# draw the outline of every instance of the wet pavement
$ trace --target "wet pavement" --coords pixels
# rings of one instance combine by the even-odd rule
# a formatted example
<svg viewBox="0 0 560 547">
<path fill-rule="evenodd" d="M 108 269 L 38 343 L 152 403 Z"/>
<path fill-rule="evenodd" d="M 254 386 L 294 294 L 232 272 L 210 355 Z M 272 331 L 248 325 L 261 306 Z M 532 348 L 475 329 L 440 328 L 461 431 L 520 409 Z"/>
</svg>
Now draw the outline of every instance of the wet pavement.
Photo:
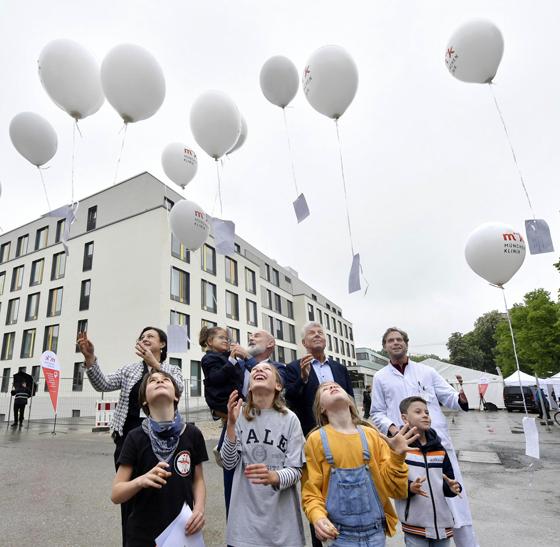
<svg viewBox="0 0 560 547">
<path fill-rule="evenodd" d="M 56 436 L 51 434 L 52 424 L 33 424 L 28 430 L 14 431 L 0 427 L 0 480 L 2 485 L 0 507 L 0 545 L 7 547 L 31 544 L 46 546 L 118 546 L 120 539 L 120 511 L 109 500 L 112 479 L 114 475 L 112 441 L 107 433 L 92 433 L 91 428 L 80 421 L 70 425 L 58 424 Z M 476 530 L 481 547 L 509 547 L 529 544 L 533 547 L 547 547 L 558 544 L 560 525 L 560 427 L 554 425 L 548 433 L 544 426 L 539 425 L 541 460 L 532 460 L 524 455 L 524 437 L 520 433 L 522 414 L 510 414 L 503 411 L 492 413 L 471 412 L 449 417 L 451 433 L 460 459 L 464 450 L 467 461 L 460 462 L 468 492 Z M 223 545 L 225 516 L 223 502 L 221 469 L 214 463 L 211 451 L 219 433 L 219 424 L 201 421 L 197 424 L 204 433 L 210 458 L 204 469 L 208 493 L 205 536 L 207 546 Z M 389 547 L 403 545 L 402 534 L 387 541 Z"/>
</svg>

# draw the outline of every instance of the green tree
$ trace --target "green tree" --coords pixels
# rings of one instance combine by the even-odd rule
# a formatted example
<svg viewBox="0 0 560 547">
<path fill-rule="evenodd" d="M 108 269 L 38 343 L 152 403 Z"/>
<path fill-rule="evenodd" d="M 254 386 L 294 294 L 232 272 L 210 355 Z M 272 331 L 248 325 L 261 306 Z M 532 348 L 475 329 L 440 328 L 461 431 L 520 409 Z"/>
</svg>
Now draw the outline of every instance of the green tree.
<svg viewBox="0 0 560 547">
<path fill-rule="evenodd" d="M 507 322 L 504 314 L 496 310 L 493 310 L 484 314 L 475 321 L 474 329 L 469 333 L 475 346 L 480 349 L 483 355 L 483 362 L 481 370 L 491 373 L 496 373 L 495 353 L 496 341 L 495 334 L 498 325 L 503 322 Z"/>
<path fill-rule="evenodd" d="M 477 345 L 471 332 L 464 335 L 459 332 L 453 332 L 448 340 L 447 345 L 450 356 L 450 362 L 456 365 L 475 369 L 479 370 L 483 370 L 484 362 L 484 353 Z"/>
<path fill-rule="evenodd" d="M 523 304 L 514 304 L 510 311 L 520 368 L 527 373 L 547 377 L 560 371 L 560 305 L 550 299 L 550 293 L 541 288 L 525 294 Z M 496 331 L 496 362 L 502 369 L 504 375 L 508 375 L 516 369 L 509 327 L 506 322 L 500 322 Z"/>
</svg>

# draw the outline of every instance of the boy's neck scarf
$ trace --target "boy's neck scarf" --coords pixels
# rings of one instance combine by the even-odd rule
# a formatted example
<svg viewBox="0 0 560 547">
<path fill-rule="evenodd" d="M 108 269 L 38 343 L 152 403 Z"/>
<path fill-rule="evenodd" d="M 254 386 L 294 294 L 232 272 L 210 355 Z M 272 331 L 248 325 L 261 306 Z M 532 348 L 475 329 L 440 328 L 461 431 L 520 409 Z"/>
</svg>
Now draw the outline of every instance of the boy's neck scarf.
<svg viewBox="0 0 560 547">
<path fill-rule="evenodd" d="M 149 417 L 144 420 L 141 427 L 148 436 L 150 440 L 153 452 L 159 461 L 164 461 L 168 463 L 171 459 L 178 445 L 181 432 L 184 424 L 178 411 L 176 409 L 173 421 L 168 421 L 158 422 Z"/>
</svg>

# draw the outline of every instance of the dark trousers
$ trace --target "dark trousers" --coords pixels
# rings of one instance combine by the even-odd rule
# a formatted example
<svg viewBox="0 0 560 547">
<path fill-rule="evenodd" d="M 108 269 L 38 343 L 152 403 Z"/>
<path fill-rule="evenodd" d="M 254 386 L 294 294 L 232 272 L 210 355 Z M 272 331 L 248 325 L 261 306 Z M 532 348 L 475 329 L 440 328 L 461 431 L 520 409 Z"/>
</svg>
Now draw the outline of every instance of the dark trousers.
<svg viewBox="0 0 560 547">
<path fill-rule="evenodd" d="M 14 425 L 18 424 L 18 422 L 21 426 L 24 420 L 24 414 L 26 405 L 18 405 L 14 404 Z"/>
<path fill-rule="evenodd" d="M 126 526 L 128 518 L 132 508 L 132 503 L 133 502 L 130 501 L 120 504 L 121 510 L 122 543 L 124 547 L 126 544 Z M 114 432 L 114 440 L 116 447 L 115 446 L 114 459 L 115 469 L 118 470 L 118 459 L 122 450 L 125 438 Z"/>
<path fill-rule="evenodd" d="M 319 540 L 317 538 L 315 534 L 314 524 L 310 523 L 311 534 L 312 544 L 313 547 L 322 547 L 323 543 Z"/>
</svg>

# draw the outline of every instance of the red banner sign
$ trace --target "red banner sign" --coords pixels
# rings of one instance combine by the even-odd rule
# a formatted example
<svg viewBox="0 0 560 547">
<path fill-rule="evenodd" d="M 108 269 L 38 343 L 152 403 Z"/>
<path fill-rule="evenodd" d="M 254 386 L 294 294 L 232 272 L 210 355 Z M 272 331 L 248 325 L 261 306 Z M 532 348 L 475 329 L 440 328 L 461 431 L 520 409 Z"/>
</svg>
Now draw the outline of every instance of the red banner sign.
<svg viewBox="0 0 560 547">
<path fill-rule="evenodd" d="M 56 414 L 60 379 L 60 365 L 57 357 L 55 353 L 51 351 L 45 351 L 41 356 L 41 363 L 43 372 L 49 393 L 55 414 Z"/>
</svg>

